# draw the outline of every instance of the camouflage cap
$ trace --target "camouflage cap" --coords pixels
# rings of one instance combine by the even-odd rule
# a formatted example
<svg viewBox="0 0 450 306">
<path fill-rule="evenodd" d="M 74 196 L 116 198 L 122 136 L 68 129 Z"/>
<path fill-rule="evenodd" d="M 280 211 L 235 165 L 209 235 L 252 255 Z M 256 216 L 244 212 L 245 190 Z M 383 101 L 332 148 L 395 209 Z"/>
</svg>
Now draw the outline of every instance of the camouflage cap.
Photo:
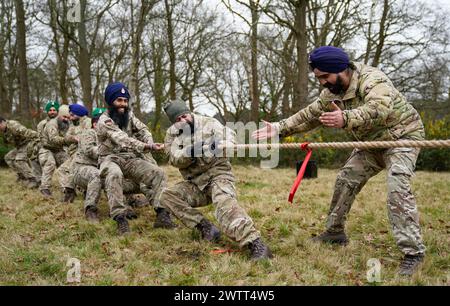
<svg viewBox="0 0 450 306">
<path fill-rule="evenodd" d="M 171 100 L 167 102 L 164 106 L 164 110 L 169 119 L 171 123 L 175 123 L 178 116 L 192 112 L 190 110 L 183 101 L 179 99 L 174 99 L 176 100 Z"/>
</svg>

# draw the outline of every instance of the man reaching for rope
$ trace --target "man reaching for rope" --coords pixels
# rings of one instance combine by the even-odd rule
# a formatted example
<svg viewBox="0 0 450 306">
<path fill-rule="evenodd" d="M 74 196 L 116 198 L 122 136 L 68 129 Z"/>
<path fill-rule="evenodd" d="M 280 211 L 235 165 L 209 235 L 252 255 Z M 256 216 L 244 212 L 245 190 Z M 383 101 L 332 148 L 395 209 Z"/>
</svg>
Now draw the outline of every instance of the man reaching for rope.
<svg viewBox="0 0 450 306">
<path fill-rule="evenodd" d="M 425 135 L 423 125 L 418 113 L 399 91 L 394 86 L 387 76 L 377 68 L 350 62 L 348 55 L 340 48 L 326 46 L 315 49 L 310 55 L 310 67 L 324 89 L 317 100 L 294 115 L 277 123 L 265 122 L 266 126 L 254 132 L 253 137 L 257 139 L 264 139 L 272 137 L 278 133 L 282 136 L 308 131 L 321 125 L 334 128 L 344 128 L 356 141 L 391 140 L 423 140 Z M 422 241 L 418 213 L 414 196 L 411 191 L 410 180 L 414 173 L 416 160 L 420 150 L 416 148 L 390 148 L 392 149 L 354 150 L 345 164 L 338 174 L 336 181 L 325 232 L 313 239 L 312 241 L 334 243 L 345 245 L 348 241 L 344 229 L 347 216 L 355 197 L 370 178 L 386 167 L 388 191 L 387 205 L 389 218 L 398 247 L 405 255 L 400 265 L 399 275 L 412 275 L 424 258 L 425 247 Z"/>
</svg>

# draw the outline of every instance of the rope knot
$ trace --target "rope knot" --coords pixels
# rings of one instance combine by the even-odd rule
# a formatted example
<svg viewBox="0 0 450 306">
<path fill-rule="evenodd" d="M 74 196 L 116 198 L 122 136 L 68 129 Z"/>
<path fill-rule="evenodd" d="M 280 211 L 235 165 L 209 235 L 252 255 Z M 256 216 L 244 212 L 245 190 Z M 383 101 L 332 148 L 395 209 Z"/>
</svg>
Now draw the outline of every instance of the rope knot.
<svg viewBox="0 0 450 306">
<path fill-rule="evenodd" d="M 301 150 L 307 151 L 310 151 L 311 149 L 310 150 L 308 146 L 310 143 L 308 142 L 304 142 L 303 144 L 302 142 L 300 146 Z"/>
</svg>

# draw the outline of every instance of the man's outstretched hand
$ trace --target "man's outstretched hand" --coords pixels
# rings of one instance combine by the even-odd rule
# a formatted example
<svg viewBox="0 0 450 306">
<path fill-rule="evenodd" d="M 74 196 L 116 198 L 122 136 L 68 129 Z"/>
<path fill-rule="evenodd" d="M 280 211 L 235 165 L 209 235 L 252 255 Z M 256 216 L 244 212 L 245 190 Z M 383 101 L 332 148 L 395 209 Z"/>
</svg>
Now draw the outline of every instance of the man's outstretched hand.
<svg viewBox="0 0 450 306">
<path fill-rule="evenodd" d="M 343 111 L 333 102 L 331 102 L 331 105 L 333 109 L 333 111 L 329 112 L 325 112 L 321 115 L 319 119 L 322 124 L 328 127 L 338 128 L 342 128 L 344 125 Z"/>
<path fill-rule="evenodd" d="M 266 126 L 262 128 L 257 130 L 252 133 L 252 138 L 257 140 L 261 140 L 274 137 L 278 132 L 274 125 L 269 122 L 262 120 L 264 123 L 265 125 Z"/>
</svg>

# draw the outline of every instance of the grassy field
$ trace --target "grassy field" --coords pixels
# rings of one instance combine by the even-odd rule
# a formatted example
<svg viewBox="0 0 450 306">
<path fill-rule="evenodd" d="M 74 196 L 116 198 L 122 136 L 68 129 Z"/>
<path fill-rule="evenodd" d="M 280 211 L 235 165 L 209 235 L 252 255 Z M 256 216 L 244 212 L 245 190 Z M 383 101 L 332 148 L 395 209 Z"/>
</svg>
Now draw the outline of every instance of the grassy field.
<svg viewBox="0 0 450 306">
<path fill-rule="evenodd" d="M 3 168 L 0 172 L 0 285 L 67 285 L 68 258 L 78 258 L 81 265 L 81 285 L 370 285 L 366 278 L 368 260 L 373 257 L 381 261 L 381 285 L 450 285 L 450 173 L 438 173 L 418 172 L 413 182 L 413 189 L 418 201 L 424 240 L 428 249 L 426 259 L 420 271 L 410 279 L 398 278 L 396 274 L 401 254 L 396 247 L 387 218 L 385 172 L 381 173 L 370 181 L 357 198 L 351 211 L 347 229 L 351 244 L 345 247 L 318 245 L 310 242 L 309 238 L 323 230 L 337 170 L 319 169 L 319 179 L 303 181 L 292 206 L 287 201 L 287 196 L 295 176 L 294 169 L 263 170 L 253 167 L 236 166 L 235 171 L 240 204 L 248 211 L 275 255 L 274 260 L 256 263 L 248 260 L 248 250 L 238 250 L 237 245 L 226 238 L 217 246 L 200 240 L 198 233 L 181 226 L 174 230 L 152 229 L 155 214 L 148 207 L 138 208 L 139 218 L 131 222 L 132 235 L 117 237 L 115 222 L 109 219 L 106 200 L 103 195 L 100 206 L 101 223 L 93 225 L 85 221 L 82 210 L 82 200 L 80 195 L 74 204 L 64 205 L 59 202 L 60 192 L 55 192 L 55 200 L 46 200 L 36 191 L 17 186 L 13 172 Z M 181 179 L 176 169 L 165 166 L 171 185 Z M 213 207 L 209 206 L 202 209 L 213 221 Z M 214 249 L 229 249 L 237 251 L 215 255 Z"/>
</svg>

